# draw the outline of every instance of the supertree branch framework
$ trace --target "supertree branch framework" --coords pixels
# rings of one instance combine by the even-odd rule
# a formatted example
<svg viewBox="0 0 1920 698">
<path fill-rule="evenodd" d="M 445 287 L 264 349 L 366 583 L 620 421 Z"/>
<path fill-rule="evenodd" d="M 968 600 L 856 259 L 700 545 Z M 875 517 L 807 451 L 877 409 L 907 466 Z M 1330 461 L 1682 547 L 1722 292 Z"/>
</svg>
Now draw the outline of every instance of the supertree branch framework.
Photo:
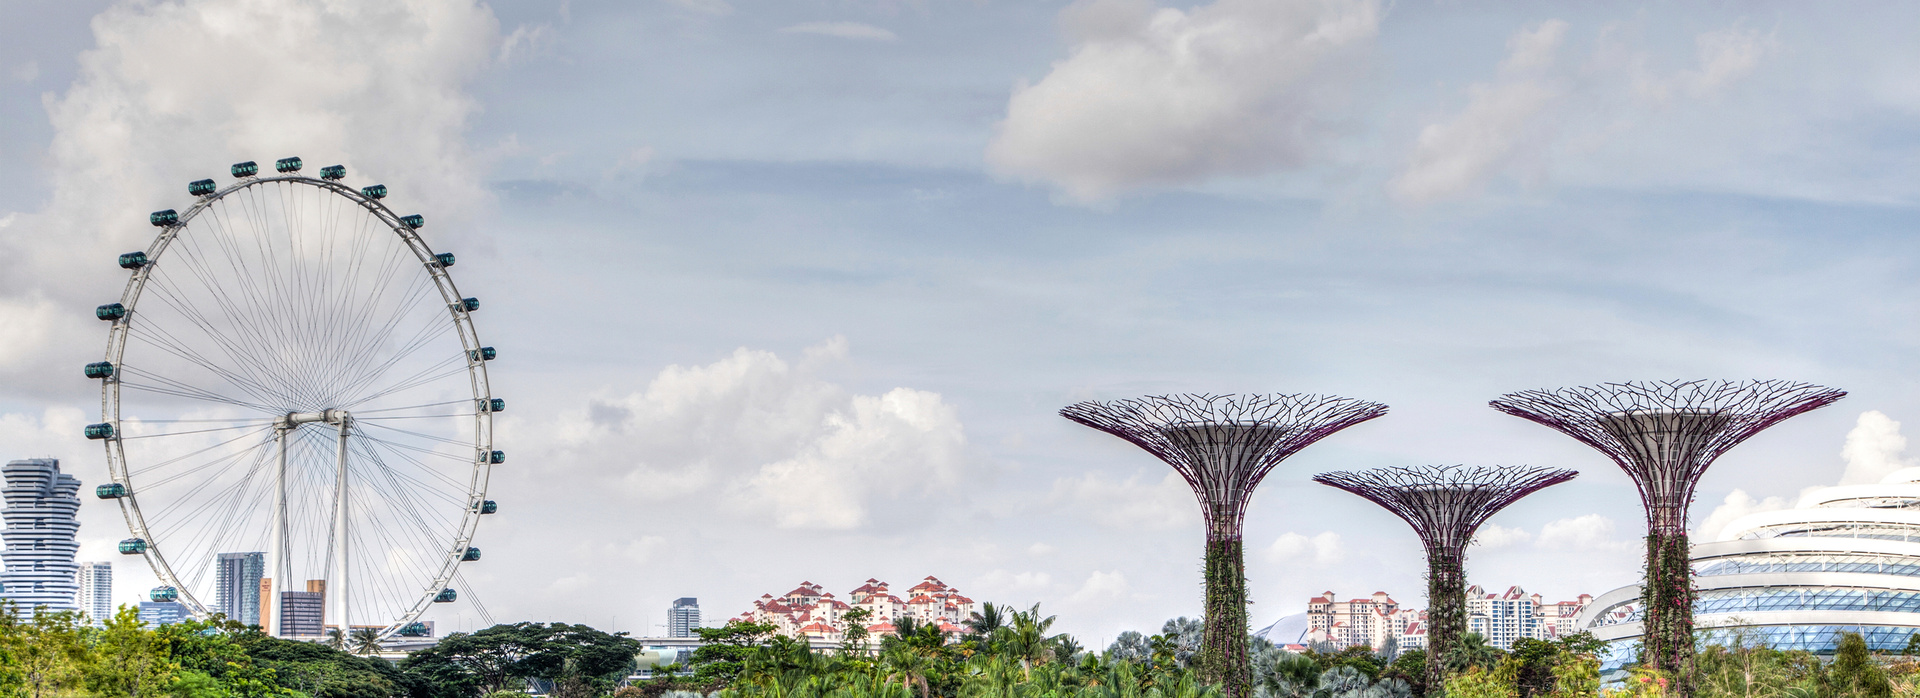
<svg viewBox="0 0 1920 698">
<path fill-rule="evenodd" d="M 1205 625 L 1200 662 L 1203 677 L 1222 686 L 1226 698 L 1251 696 L 1242 527 L 1247 504 L 1255 488 L 1275 466 L 1303 448 L 1339 430 L 1385 414 L 1385 405 L 1341 397 L 1305 394 L 1208 395 L 1178 394 L 1101 402 L 1082 402 L 1060 410 L 1063 417 L 1125 439 L 1169 464 L 1187 481 L 1200 501 L 1207 531 Z"/>
<path fill-rule="evenodd" d="M 1345 490 L 1379 504 L 1407 522 L 1422 540 L 1428 560 L 1428 644 L 1426 666 L 1427 686 L 1438 687 L 1444 682 L 1448 656 L 1466 632 L 1465 550 L 1477 529 L 1499 510 L 1540 489 L 1571 480 L 1578 474 L 1574 471 L 1522 466 L 1508 467 L 1455 465 L 1391 468 L 1357 472 L 1330 472 L 1313 477 L 1316 482 Z"/>
<path fill-rule="evenodd" d="M 1495 409 L 1554 428 L 1602 452 L 1620 466 L 1636 483 L 1646 511 L 1648 525 L 1646 578 L 1642 601 L 1644 609 L 1643 664 L 1681 676 L 1681 691 L 1691 694 L 1693 594 L 1686 515 L 1698 480 L 1717 457 L 1759 432 L 1787 418 L 1831 404 L 1846 395 L 1845 391 L 1790 381 L 1762 380 L 1758 381 L 1691 381 L 1610 383 L 1594 386 L 1516 392 L 1490 402 Z"/>
</svg>

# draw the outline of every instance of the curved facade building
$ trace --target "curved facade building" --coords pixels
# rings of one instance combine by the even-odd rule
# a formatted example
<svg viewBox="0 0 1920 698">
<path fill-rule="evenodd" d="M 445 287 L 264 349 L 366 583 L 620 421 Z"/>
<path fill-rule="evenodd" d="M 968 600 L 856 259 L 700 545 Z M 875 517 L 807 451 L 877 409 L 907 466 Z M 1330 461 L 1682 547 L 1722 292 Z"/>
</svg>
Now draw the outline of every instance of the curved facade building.
<svg viewBox="0 0 1920 698">
<path fill-rule="evenodd" d="M 0 513 L 6 527 L 0 533 L 5 546 L 0 558 L 4 560 L 4 572 L 0 572 L 0 597 L 16 603 L 22 612 L 42 605 L 58 610 L 77 610 L 79 565 L 75 561 L 78 545 L 76 541 L 79 479 L 60 472 L 57 459 L 31 459 L 12 461 L 0 467 L 0 475 L 4 475 L 4 508 Z"/>
<path fill-rule="evenodd" d="M 1725 644 L 1736 636 L 1780 649 L 1832 654 L 1841 632 L 1861 633 L 1872 650 L 1903 651 L 1920 625 L 1920 467 L 1896 472 L 1878 484 L 1832 487 L 1806 494 L 1795 509 L 1756 513 L 1734 521 L 1713 541 L 1694 544 L 1691 552 L 1698 593 L 1695 605 L 1696 625 L 1713 644 Z M 1600 595 L 1581 615 L 1576 624 L 1612 644 L 1602 667 L 1613 670 L 1633 660 L 1641 630 L 1638 584 Z"/>
</svg>

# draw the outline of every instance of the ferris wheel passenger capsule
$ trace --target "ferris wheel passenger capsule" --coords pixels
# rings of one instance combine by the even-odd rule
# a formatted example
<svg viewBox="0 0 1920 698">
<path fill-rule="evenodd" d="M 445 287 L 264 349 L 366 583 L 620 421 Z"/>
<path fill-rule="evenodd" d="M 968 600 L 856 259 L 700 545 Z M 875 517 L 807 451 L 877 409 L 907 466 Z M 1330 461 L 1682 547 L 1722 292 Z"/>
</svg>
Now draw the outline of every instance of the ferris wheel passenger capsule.
<svg viewBox="0 0 1920 698">
<path fill-rule="evenodd" d="M 504 411 L 506 404 L 504 399 L 500 398 L 486 398 L 478 401 L 478 407 L 481 412 L 497 412 Z"/>
<path fill-rule="evenodd" d="M 257 175 L 259 169 L 257 164 L 253 161 L 247 161 L 232 165 L 230 171 L 233 177 L 240 178 L 251 177 Z"/>
<path fill-rule="evenodd" d="M 341 165 L 333 165 L 331 166 L 326 166 L 321 169 L 321 178 L 330 181 L 343 179 L 345 176 L 345 168 Z"/>
<path fill-rule="evenodd" d="M 493 500 L 486 500 L 479 506 L 479 513 L 483 515 L 495 514 L 498 510 L 498 504 Z"/>
<path fill-rule="evenodd" d="M 488 455 L 487 462 L 491 464 L 503 464 L 506 458 L 504 452 L 499 450 L 493 450 Z"/>
<path fill-rule="evenodd" d="M 172 209 L 167 209 L 151 213 L 149 220 L 152 225 L 156 227 L 164 227 L 176 224 L 178 221 L 178 216 L 176 211 Z"/>
<path fill-rule="evenodd" d="M 96 497 L 100 499 L 117 499 L 125 497 L 127 493 L 127 489 L 125 485 L 121 483 L 108 483 L 96 487 Z"/>
<path fill-rule="evenodd" d="M 477 298 L 468 297 L 460 300 L 457 305 L 462 309 L 469 312 L 476 311 L 480 308 L 480 303 Z"/>
<path fill-rule="evenodd" d="M 150 599 L 154 602 L 172 602 L 177 600 L 179 595 L 177 587 L 169 586 L 159 586 L 150 590 Z"/>
<path fill-rule="evenodd" d="M 118 544 L 118 551 L 124 555 L 138 555 L 143 554 L 147 551 L 148 545 L 144 539 L 138 538 L 131 538 L 122 540 Z"/>
<path fill-rule="evenodd" d="M 106 321 L 116 321 L 127 316 L 127 311 L 125 306 L 119 303 L 113 303 L 96 307 L 96 317 L 101 320 Z"/>
<path fill-rule="evenodd" d="M 424 636 L 428 633 L 425 624 L 418 622 L 413 622 L 403 627 L 397 634 L 408 637 L 415 637 Z"/>
<path fill-rule="evenodd" d="M 94 362 L 86 364 L 84 368 L 84 373 L 87 378 L 94 379 L 100 379 L 111 378 L 114 374 L 114 365 L 110 362 Z"/>
<path fill-rule="evenodd" d="M 400 221 L 410 229 L 421 229 L 424 225 L 424 216 L 417 214 L 401 217 Z"/>
<path fill-rule="evenodd" d="M 301 158 L 297 157 L 290 157 L 278 159 L 275 164 L 277 172 L 282 173 L 290 173 L 297 172 L 302 169 L 303 164 Z"/>
<path fill-rule="evenodd" d="M 475 547 L 468 547 L 462 555 L 462 562 L 469 562 L 481 560 L 481 552 L 479 548 Z"/>
<path fill-rule="evenodd" d="M 362 195 L 368 198 L 375 199 L 382 199 L 386 197 L 388 193 L 386 185 L 382 184 L 376 184 L 361 189 Z"/>
<path fill-rule="evenodd" d="M 469 354 L 470 360 L 479 361 L 490 361 L 496 359 L 497 353 L 494 347 L 489 346 L 474 350 L 469 350 Z"/>
<path fill-rule="evenodd" d="M 458 596 L 454 589 L 448 588 L 440 591 L 435 597 L 433 601 L 436 603 L 450 603 L 456 601 Z"/>
<path fill-rule="evenodd" d="M 118 258 L 118 265 L 124 269 L 133 270 L 140 269 L 148 264 L 150 260 L 144 251 L 136 251 L 122 254 Z"/>
<path fill-rule="evenodd" d="M 211 179 L 201 179 L 189 183 L 188 189 L 191 196 L 206 196 L 214 194 L 217 190 L 217 185 L 215 181 Z"/>
<path fill-rule="evenodd" d="M 435 262 L 442 267 L 452 267 L 455 263 L 455 256 L 451 253 L 438 253 L 434 255 Z"/>
<path fill-rule="evenodd" d="M 112 424 L 108 423 L 98 423 L 87 425 L 84 429 L 84 436 L 89 439 L 96 440 L 112 439 L 115 435 L 115 430 Z"/>
</svg>

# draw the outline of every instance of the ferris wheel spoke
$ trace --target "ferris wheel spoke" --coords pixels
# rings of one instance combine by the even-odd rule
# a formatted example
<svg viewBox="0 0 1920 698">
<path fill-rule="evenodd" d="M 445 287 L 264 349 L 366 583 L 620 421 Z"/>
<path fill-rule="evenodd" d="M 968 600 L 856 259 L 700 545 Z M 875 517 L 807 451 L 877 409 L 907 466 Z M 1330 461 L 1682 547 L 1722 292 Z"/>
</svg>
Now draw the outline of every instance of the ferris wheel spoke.
<svg viewBox="0 0 1920 698">
<path fill-rule="evenodd" d="M 461 399 L 414 405 L 364 410 L 355 410 L 356 419 L 362 419 L 362 415 L 384 413 L 404 410 L 421 409 L 451 405 L 469 405 L 474 403 L 469 399 Z M 459 416 L 472 416 L 471 412 Z"/>
<path fill-rule="evenodd" d="M 139 391 L 214 402 L 240 407 L 250 408 L 271 412 L 272 408 L 261 404 L 247 402 L 204 391 L 172 389 L 150 386 L 138 383 L 132 383 L 122 380 L 121 387 L 133 389 Z"/>
<path fill-rule="evenodd" d="M 142 476 L 182 461 L 235 443 L 256 435 L 256 433 L 240 434 L 232 438 L 177 457 L 172 458 L 139 468 L 129 468 L 128 477 Z M 262 432 L 267 430 L 262 428 Z"/>
<path fill-rule="evenodd" d="M 212 296 L 211 300 L 221 309 L 232 328 L 245 330 L 235 334 L 256 342 L 263 349 L 276 343 L 285 346 L 293 346 L 266 313 L 269 309 L 262 307 L 261 299 L 272 298 L 261 291 L 258 264 L 248 264 L 245 253 L 236 246 L 238 235 L 229 223 L 224 199 L 208 210 L 219 231 L 208 236 L 215 250 L 204 252 L 199 248 L 200 236 L 189 236 L 186 259 L 193 260 L 187 266 L 203 283 Z M 253 301 L 244 304 L 228 291 L 216 264 L 229 271 L 241 297 Z M 216 259 L 210 252 L 219 252 Z"/>
<path fill-rule="evenodd" d="M 455 584 L 459 587 L 461 594 L 474 608 L 485 624 L 490 626 L 496 623 L 490 613 L 464 577 L 463 572 L 456 568 L 453 576 Z"/>
<path fill-rule="evenodd" d="M 349 407 L 355 406 L 390 395 L 433 383 L 442 379 L 466 372 L 467 368 L 461 357 L 450 357 L 436 366 L 430 367 L 398 384 L 347 403 Z M 435 369 L 443 369 L 430 375 L 423 375 Z"/>
<path fill-rule="evenodd" d="M 369 446 L 363 452 L 367 460 L 376 465 L 383 474 L 390 478 L 401 478 L 414 485 L 413 489 L 441 499 L 451 505 L 465 507 L 470 504 L 466 491 L 470 485 L 447 478 L 426 465 L 402 452 L 393 449 L 392 444 L 372 438 L 364 438 L 365 443 L 385 447 L 395 456 L 442 480 L 446 487 L 435 487 L 430 484 L 399 472 L 387 464 L 384 458 Z M 397 481 L 393 483 L 396 492 L 403 489 Z M 460 496 L 455 496 L 453 492 L 461 492 Z"/>
<path fill-rule="evenodd" d="M 218 506 L 219 525 L 199 527 L 195 530 L 182 532 L 189 534 L 184 544 L 179 549 L 187 553 L 181 559 L 187 572 L 186 583 L 189 588 L 198 588 L 220 552 L 230 551 L 229 541 L 243 537 L 248 530 L 258 530 L 241 523 L 252 519 L 264 500 L 252 493 L 256 476 L 265 470 L 267 451 L 262 450 L 244 477 L 209 500 L 206 506 Z M 174 530 L 179 530 L 188 522 L 198 519 L 204 511 L 183 517 L 182 522 L 163 533 L 170 537 Z"/>
<path fill-rule="evenodd" d="M 179 303 L 176 307 L 185 320 L 201 329 L 231 363 L 231 367 L 216 364 L 164 329 L 149 323 L 131 325 L 132 334 L 172 354 L 213 372 L 234 385 L 263 399 L 286 395 L 284 390 L 269 386 L 271 370 L 254 357 L 268 353 L 240 345 L 238 340 L 250 338 L 247 332 L 223 332 L 217 329 L 214 323 L 187 304 Z M 167 284 L 157 278 L 154 282 L 157 298 L 173 303 Z"/>
<path fill-rule="evenodd" d="M 429 317 L 427 322 L 404 344 L 394 351 L 392 355 L 376 363 L 370 357 L 351 366 L 349 375 L 354 376 L 342 382 L 335 392 L 346 402 L 353 402 L 345 396 L 353 395 L 365 386 L 378 380 L 389 370 L 431 344 L 435 340 L 452 333 L 452 325 L 443 318 Z"/>
</svg>

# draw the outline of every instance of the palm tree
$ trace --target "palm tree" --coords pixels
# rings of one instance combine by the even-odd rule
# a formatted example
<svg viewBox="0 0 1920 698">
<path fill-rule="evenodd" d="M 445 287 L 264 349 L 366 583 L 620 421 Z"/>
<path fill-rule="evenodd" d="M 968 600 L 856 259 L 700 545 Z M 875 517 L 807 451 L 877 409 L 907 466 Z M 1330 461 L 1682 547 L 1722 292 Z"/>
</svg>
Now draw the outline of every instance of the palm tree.
<svg viewBox="0 0 1920 698">
<path fill-rule="evenodd" d="M 325 644 L 332 649 L 346 651 L 346 642 L 341 630 L 338 628 L 332 628 L 327 630 L 326 634 L 327 638 Z"/>
<path fill-rule="evenodd" d="M 887 676 L 888 682 L 897 678 L 904 685 L 910 688 L 917 687 L 922 698 L 927 698 L 930 688 L 926 676 L 932 669 L 932 661 L 927 657 L 904 646 L 896 646 L 882 655 L 881 662 L 888 672 Z"/>
<path fill-rule="evenodd" d="M 974 613 L 963 624 L 968 630 L 969 634 L 984 638 L 992 636 L 994 632 L 1005 625 L 1005 619 L 1004 614 L 1007 608 L 1003 605 L 996 605 L 990 602 L 983 602 L 981 606 L 981 610 Z"/>
<path fill-rule="evenodd" d="M 1045 634 L 1056 620 L 1054 616 L 1041 617 L 1040 604 L 1035 603 L 1029 611 L 1012 613 L 1012 625 L 1004 643 L 1008 653 L 1019 659 L 1024 674 L 1030 679 L 1032 664 L 1052 658 L 1053 640 Z"/>
<path fill-rule="evenodd" d="M 352 630 L 351 635 L 352 653 L 364 656 L 374 655 L 384 651 L 378 630 L 371 628 L 357 628 Z"/>
</svg>

